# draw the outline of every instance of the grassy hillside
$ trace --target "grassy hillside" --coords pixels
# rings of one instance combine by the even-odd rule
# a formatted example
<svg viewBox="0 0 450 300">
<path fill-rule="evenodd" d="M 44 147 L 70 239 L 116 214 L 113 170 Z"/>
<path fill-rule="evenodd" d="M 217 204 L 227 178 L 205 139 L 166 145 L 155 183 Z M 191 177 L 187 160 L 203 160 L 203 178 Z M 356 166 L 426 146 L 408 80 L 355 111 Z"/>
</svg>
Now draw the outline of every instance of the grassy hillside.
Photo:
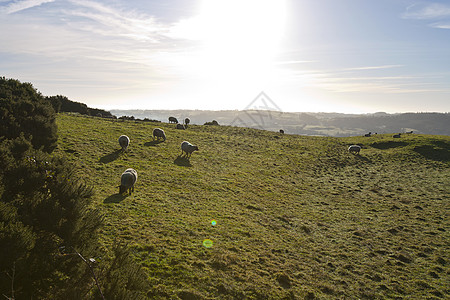
<svg viewBox="0 0 450 300">
<path fill-rule="evenodd" d="M 393 139 L 391 135 L 379 135 L 371 137 L 329 138 L 283 135 L 272 132 L 221 126 L 190 126 L 188 130 L 175 130 L 173 124 L 124 122 L 97 118 L 60 114 L 58 118 L 59 144 L 56 153 L 66 156 L 79 166 L 88 184 L 95 186 L 95 204 L 104 211 L 106 223 L 103 234 L 106 247 L 118 238 L 127 242 L 146 271 L 152 286 L 147 296 L 157 299 L 214 299 L 304 299 L 445 298 L 450 296 L 449 281 L 450 241 L 449 237 L 450 153 L 450 136 L 403 135 L 401 139 Z M 121 173 L 128 167 L 135 168 L 140 176 L 132 196 L 117 195 Z M 187 140 L 199 147 L 189 161 L 180 157 L 180 142 Z M 154 143 L 151 134 L 154 127 L 164 128 L 167 136 L 167 142 Z M 122 134 L 129 135 L 131 142 L 128 153 L 120 153 L 117 139 Z M 356 143 L 363 146 L 360 156 L 347 153 L 347 146 Z"/>
</svg>

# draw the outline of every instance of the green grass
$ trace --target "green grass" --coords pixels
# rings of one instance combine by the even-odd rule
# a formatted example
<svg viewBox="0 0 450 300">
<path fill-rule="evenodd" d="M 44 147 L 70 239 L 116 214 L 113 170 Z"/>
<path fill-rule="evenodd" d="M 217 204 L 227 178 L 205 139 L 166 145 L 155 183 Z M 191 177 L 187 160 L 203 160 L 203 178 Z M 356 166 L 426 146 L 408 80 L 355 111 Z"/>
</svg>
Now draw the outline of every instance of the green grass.
<svg viewBox="0 0 450 300">
<path fill-rule="evenodd" d="M 101 233 L 106 248 L 116 239 L 125 240 L 148 275 L 151 285 L 148 296 L 157 299 L 298 299 L 445 298 L 449 297 L 449 255 L 450 136 L 405 135 L 395 140 L 391 135 L 376 135 L 372 137 L 329 138 L 288 135 L 237 127 L 192 125 L 186 130 L 176 130 L 173 124 L 118 121 L 62 114 L 58 118 L 59 142 L 56 154 L 65 156 L 75 163 L 88 184 L 95 187 L 94 205 L 103 210 L 106 225 Z M 121 174 L 128 166 L 136 169 L 139 176 L 134 193 L 127 197 L 117 195 Z M 200 150 L 193 153 L 190 161 L 177 158 L 181 154 L 180 143 L 185 140 L 197 145 Z M 165 129 L 167 141 L 153 144 L 151 135 L 154 127 Z M 120 153 L 117 139 L 122 134 L 128 135 L 131 140 L 128 153 Z M 351 144 L 362 145 L 361 155 L 350 155 L 346 149 Z M 213 240 L 212 247 L 206 248 L 202 244 L 205 239 Z"/>
</svg>

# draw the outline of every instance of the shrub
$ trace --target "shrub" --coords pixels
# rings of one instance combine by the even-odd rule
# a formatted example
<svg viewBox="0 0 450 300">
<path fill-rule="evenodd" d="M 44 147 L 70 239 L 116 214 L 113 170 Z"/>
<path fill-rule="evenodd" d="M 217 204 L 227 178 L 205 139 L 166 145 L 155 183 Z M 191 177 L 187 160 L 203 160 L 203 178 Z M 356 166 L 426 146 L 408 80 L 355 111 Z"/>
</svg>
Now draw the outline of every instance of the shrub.
<svg viewBox="0 0 450 300">
<path fill-rule="evenodd" d="M 211 125 L 218 126 L 219 124 L 216 120 L 212 120 L 214 121 L 204 123 L 204 125 Z"/>
<path fill-rule="evenodd" d="M 36 91 L 30 83 L 21 83 L 17 80 L 0 77 L 0 137 L 11 139 L 16 138 L 23 134 L 26 138 L 30 140 L 34 148 L 38 149 L 42 147 L 44 151 L 50 152 L 56 147 L 57 137 L 57 128 L 55 119 L 56 115 L 52 106 L 44 98 L 40 93 Z"/>
<path fill-rule="evenodd" d="M 16 298 L 45 298 L 63 291 L 78 295 L 89 285 L 91 279 L 76 256 L 62 257 L 58 250 L 60 246 L 67 245 L 91 256 L 98 246 L 98 236 L 97 232 L 102 220 L 98 211 L 90 208 L 92 189 L 86 186 L 74 173 L 74 169 L 62 159 L 52 158 L 47 153 L 33 149 L 31 144 L 22 136 L 16 139 L 4 141 L 0 147 L 0 186 L 2 187 L 0 197 L 0 261 L 0 294 L 8 294 L 12 279 L 5 275 L 13 269 L 15 274 L 14 285 Z"/>
</svg>

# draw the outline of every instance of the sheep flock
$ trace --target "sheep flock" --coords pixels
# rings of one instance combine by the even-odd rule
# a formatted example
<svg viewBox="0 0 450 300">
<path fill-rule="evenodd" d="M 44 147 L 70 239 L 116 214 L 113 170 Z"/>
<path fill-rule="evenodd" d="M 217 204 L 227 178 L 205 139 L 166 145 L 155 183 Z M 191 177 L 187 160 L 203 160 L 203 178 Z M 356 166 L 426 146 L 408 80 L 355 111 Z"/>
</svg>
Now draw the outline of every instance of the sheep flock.
<svg viewBox="0 0 450 300">
<path fill-rule="evenodd" d="M 127 168 L 122 174 L 120 179 L 121 181 L 119 190 L 119 194 L 122 194 L 126 192 L 130 195 L 134 190 L 134 186 L 137 180 L 137 171 L 131 168 Z M 187 141 L 183 141 L 180 146 L 181 150 L 181 155 L 180 153 L 179 158 L 186 159 L 190 159 L 192 153 L 199 150 L 199 147 Z M 154 128 L 152 132 L 153 140 L 160 141 L 161 139 L 164 143 L 166 140 L 166 135 L 163 129 L 159 128 Z M 169 117 L 169 123 L 175 123 L 175 129 L 180 129 L 185 130 L 190 122 L 190 118 L 185 118 L 183 124 L 179 123 L 175 117 Z M 122 152 L 126 152 L 130 144 L 130 138 L 125 135 L 121 135 L 118 140 Z M 348 146 L 347 150 L 349 154 L 359 155 L 361 151 L 362 147 L 358 145 L 353 144 Z M 374 133 L 370 132 L 362 136 L 366 137 L 370 137 L 374 135 Z M 392 136 L 395 138 L 400 138 L 402 134 L 397 134 Z M 283 134 L 285 130 L 281 129 L 279 133 Z M 411 134 L 412 132 L 407 132 L 407 134 Z"/>
</svg>

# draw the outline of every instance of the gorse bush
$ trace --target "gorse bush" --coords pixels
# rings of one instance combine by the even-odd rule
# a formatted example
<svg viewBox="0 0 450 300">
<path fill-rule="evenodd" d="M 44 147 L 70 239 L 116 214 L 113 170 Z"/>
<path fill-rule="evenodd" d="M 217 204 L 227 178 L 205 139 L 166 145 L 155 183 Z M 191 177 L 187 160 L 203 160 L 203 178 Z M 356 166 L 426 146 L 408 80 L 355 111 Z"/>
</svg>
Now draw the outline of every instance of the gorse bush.
<svg viewBox="0 0 450 300">
<path fill-rule="evenodd" d="M 41 151 L 32 149 L 31 145 L 23 136 L 13 140 L 4 141 L 0 147 L 0 176 L 2 189 L 0 196 L 0 245 L 0 291 L 6 295 L 11 287 L 11 281 L 14 280 L 14 291 L 18 298 L 45 298 L 59 293 L 75 295 L 81 295 L 92 280 L 86 273 L 85 267 L 75 255 L 61 255 L 59 249 L 62 245 L 92 256 L 98 247 L 98 237 L 97 232 L 102 220 L 98 211 L 89 208 L 92 190 L 75 177 L 74 170 L 60 159 L 53 158 Z M 14 278 L 8 278 L 12 271 L 15 273 Z"/>
<path fill-rule="evenodd" d="M 98 209 L 92 207 L 93 188 L 87 185 L 77 169 L 65 159 L 48 153 L 55 149 L 57 140 L 55 118 L 55 112 L 50 103 L 28 83 L 23 84 L 16 80 L 1 78 L 0 83 L 0 223 L 0 294 L 13 299 L 98 299 L 101 295 L 95 290 L 93 273 L 97 272 L 102 276 L 99 287 L 104 289 L 107 295 L 117 295 L 116 299 L 135 298 L 146 290 L 146 276 L 137 276 L 141 272 L 139 266 L 132 260 L 128 249 L 124 247 L 115 249 L 110 253 L 99 245 L 99 230 L 103 222 L 103 218 Z M 88 258 L 104 256 L 102 263 L 93 265 Z"/>
<path fill-rule="evenodd" d="M 57 139 L 57 128 L 55 120 L 56 116 L 55 112 L 51 104 L 29 83 L 22 83 L 17 80 L 0 77 L 0 137 L 11 139 L 18 137 L 22 134 L 31 141 L 34 148 L 38 149 L 42 147 L 44 151 L 50 152 L 56 147 Z"/>
</svg>

